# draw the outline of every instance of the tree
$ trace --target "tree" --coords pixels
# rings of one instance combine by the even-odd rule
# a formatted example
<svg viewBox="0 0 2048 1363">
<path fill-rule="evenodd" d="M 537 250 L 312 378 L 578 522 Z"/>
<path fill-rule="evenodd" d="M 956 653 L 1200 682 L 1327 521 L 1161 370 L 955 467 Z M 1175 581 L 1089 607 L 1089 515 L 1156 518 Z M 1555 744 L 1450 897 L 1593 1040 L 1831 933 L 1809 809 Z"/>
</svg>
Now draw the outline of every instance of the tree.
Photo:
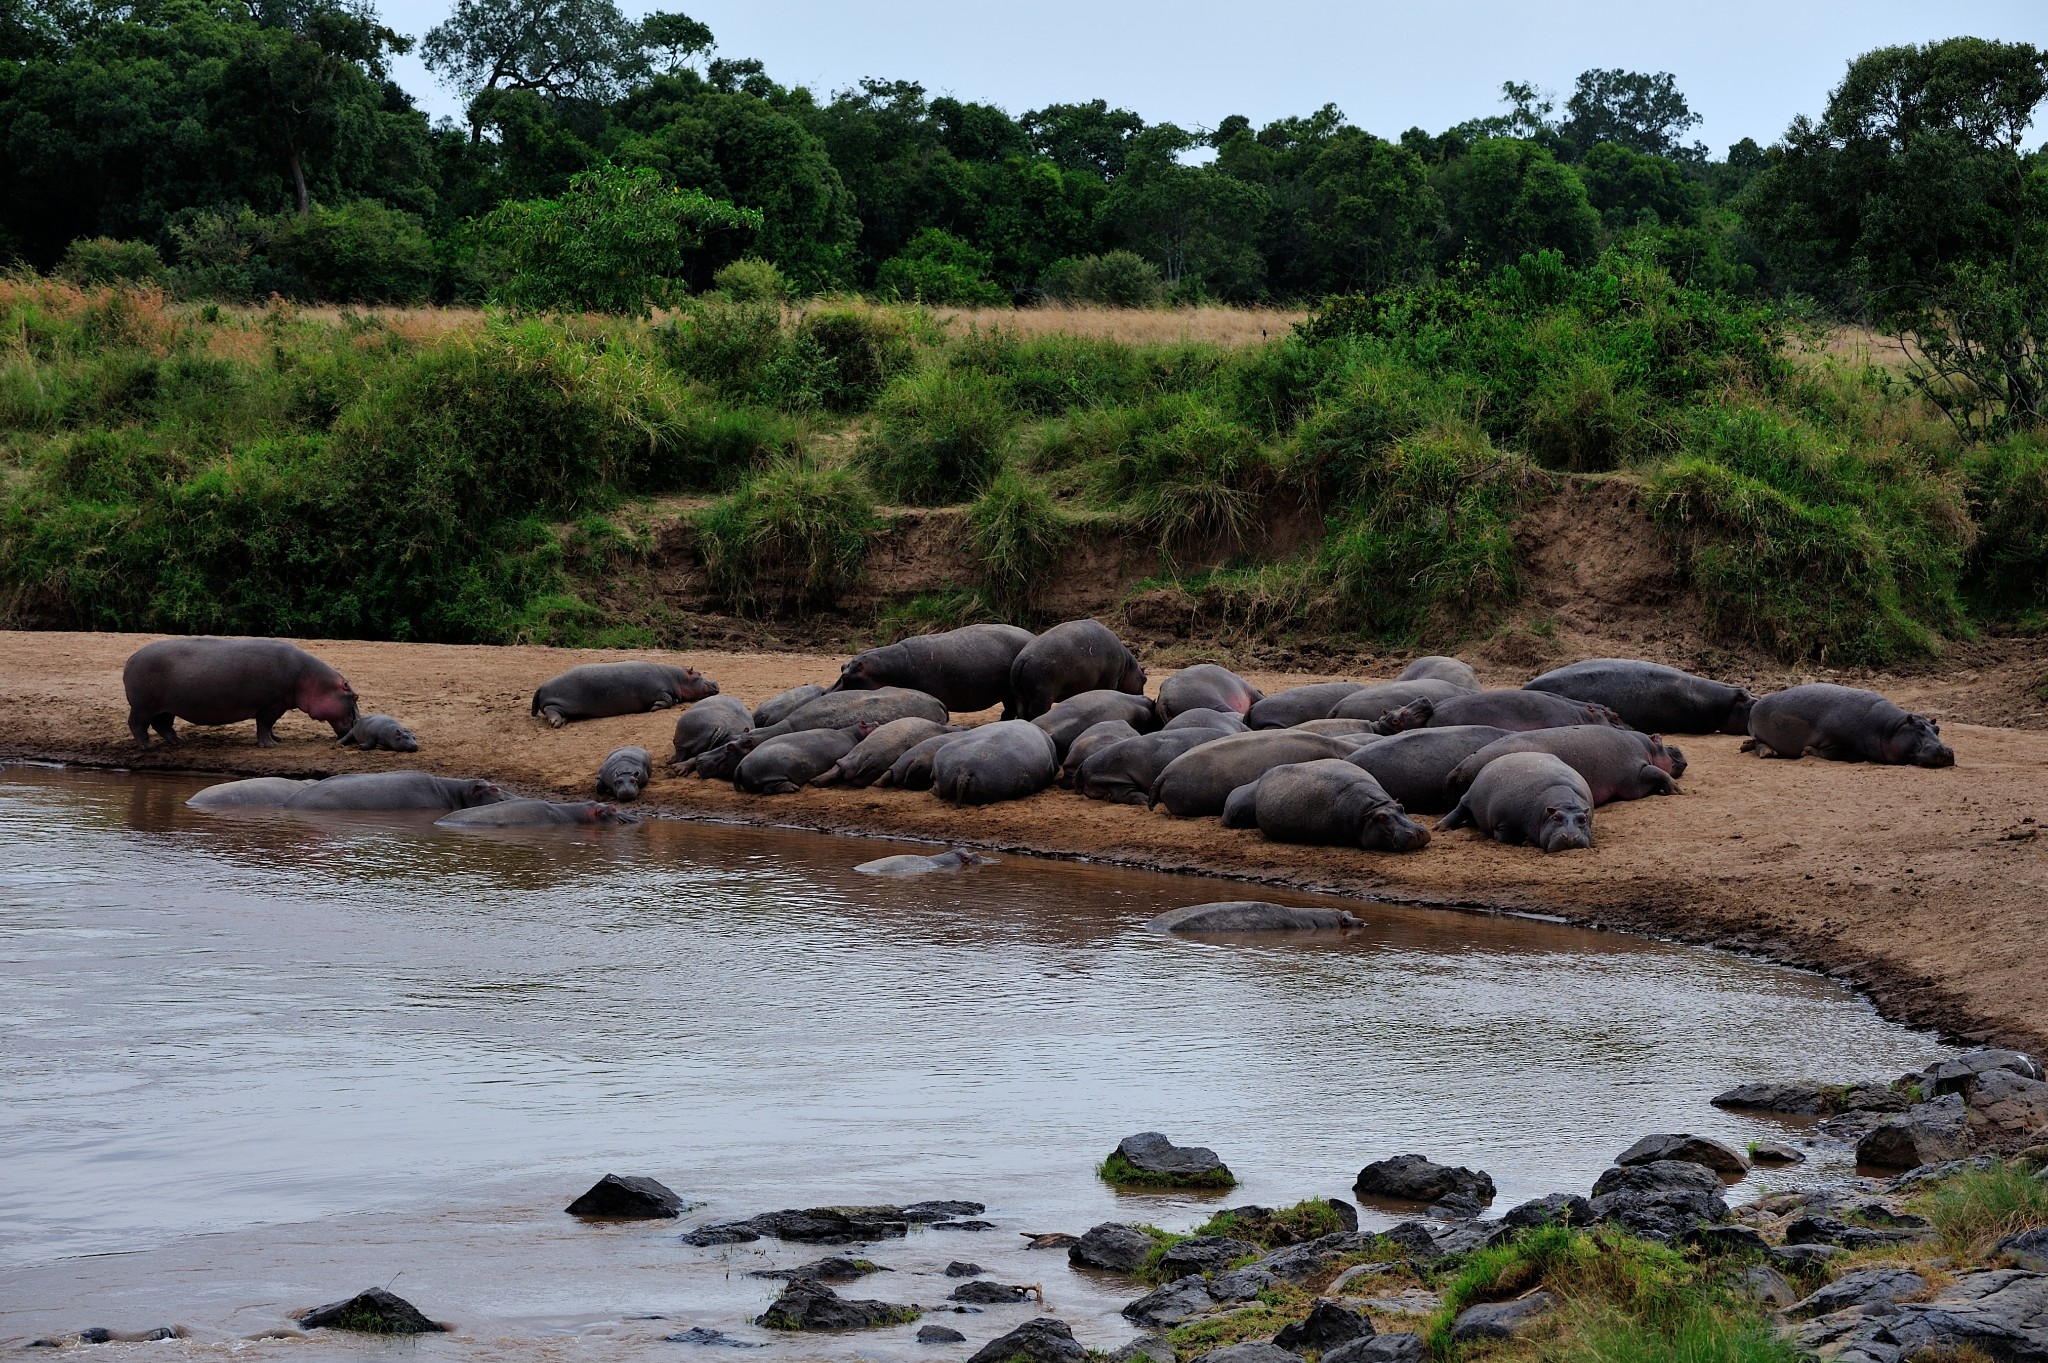
<svg viewBox="0 0 2048 1363">
<path fill-rule="evenodd" d="M 1431 178 L 1443 202 L 1446 226 L 1444 257 L 1450 261 L 1466 256 L 1487 269 L 1511 263 L 1528 253 L 1554 249 L 1574 263 L 1590 258 L 1597 246 L 1601 224 L 1578 174 L 1534 142 L 1494 137 L 1477 142 L 1465 156 L 1446 162 Z"/>
<path fill-rule="evenodd" d="M 1212 169 L 1181 164 L 1178 154 L 1198 144 L 1194 137 L 1169 123 L 1149 128 L 1135 138 L 1124 173 L 1112 186 L 1101 210 L 1106 231 L 1157 265 L 1170 288 L 1190 280 L 1204 292 L 1231 299 L 1255 296 L 1263 284 L 1265 262 L 1256 245 L 1272 200 L 1263 188 Z"/>
<path fill-rule="evenodd" d="M 1030 140 L 1033 150 L 1065 172 L 1088 172 L 1106 182 L 1115 179 L 1124 169 L 1130 143 L 1145 127 L 1143 119 L 1126 109 L 1110 109 L 1105 100 L 1097 99 L 1084 104 L 1055 104 L 1023 114 L 1018 121 Z"/>
<path fill-rule="evenodd" d="M 1467 144 L 1488 138 L 1512 138 L 1538 141 L 1554 149 L 1559 139 L 1557 126 L 1551 116 L 1555 108 L 1554 95 L 1523 82 L 1507 81 L 1502 84 L 1502 101 L 1509 105 L 1509 113 L 1472 119 L 1453 127 L 1448 134 Z"/>
<path fill-rule="evenodd" d="M 902 253 L 881 265 L 876 281 L 878 290 L 897 299 L 939 305 L 986 306 L 1007 304 L 1010 295 L 988 278 L 994 264 L 990 254 L 945 231 L 927 228 L 914 237 Z"/>
<path fill-rule="evenodd" d="M 1683 145 L 1679 138 L 1701 121 L 1678 90 L 1672 73 L 1648 74 L 1617 69 L 1593 69 L 1579 74 L 1574 93 L 1566 102 L 1567 117 L 1557 131 L 1580 152 L 1608 142 L 1642 154 L 1698 162 L 1705 160 L 1706 148 L 1700 144 Z"/>
</svg>

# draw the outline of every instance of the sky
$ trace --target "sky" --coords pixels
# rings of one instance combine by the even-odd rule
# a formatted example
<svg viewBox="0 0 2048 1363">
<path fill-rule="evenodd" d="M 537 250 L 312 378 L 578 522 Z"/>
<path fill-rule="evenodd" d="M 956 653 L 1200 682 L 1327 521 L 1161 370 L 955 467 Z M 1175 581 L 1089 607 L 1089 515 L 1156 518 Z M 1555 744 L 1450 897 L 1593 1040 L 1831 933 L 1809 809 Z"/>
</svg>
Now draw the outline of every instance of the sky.
<svg viewBox="0 0 2048 1363">
<path fill-rule="evenodd" d="M 1525 80 L 1564 99 L 1579 72 L 1596 66 L 1671 73 L 1703 122 L 1694 132 L 1717 157 L 1743 136 L 1768 144 L 1800 113 L 1817 114 L 1851 58 L 1874 47 L 1966 35 L 2048 44 L 2048 0 L 1698 0 L 1682 5 L 1654 0 L 1486 0 L 1218 3 L 1213 0 L 1044 0 L 1000 5 L 974 0 L 621 0 L 628 13 L 679 8 L 713 28 L 719 57 L 758 57 L 778 83 L 808 86 L 822 97 L 867 77 L 915 80 L 931 93 L 996 104 L 1015 113 L 1053 103 L 1104 98 L 1151 121 L 1205 129 L 1238 112 L 1258 124 L 1335 103 L 1355 124 L 1390 138 L 1415 125 L 1434 132 L 1473 116 L 1499 112 L 1502 81 Z M 411 56 L 398 60 L 396 76 L 432 114 L 458 115 L 459 103 Z M 379 0 L 388 23 L 417 37 L 446 15 L 452 0 Z"/>
</svg>

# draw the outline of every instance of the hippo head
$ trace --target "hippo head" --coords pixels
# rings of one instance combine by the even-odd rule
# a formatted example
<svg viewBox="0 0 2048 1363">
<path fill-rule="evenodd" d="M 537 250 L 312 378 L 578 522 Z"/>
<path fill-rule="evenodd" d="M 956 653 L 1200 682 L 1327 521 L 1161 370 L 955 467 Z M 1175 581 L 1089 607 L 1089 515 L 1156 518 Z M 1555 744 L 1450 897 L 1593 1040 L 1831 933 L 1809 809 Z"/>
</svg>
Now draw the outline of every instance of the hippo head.
<svg viewBox="0 0 2048 1363">
<path fill-rule="evenodd" d="M 639 779 L 636 773 L 628 772 L 612 777 L 610 784 L 615 798 L 624 801 L 630 801 L 638 797 L 641 789 Z"/>
<path fill-rule="evenodd" d="M 1664 771 L 1674 779 L 1682 778 L 1688 763 L 1679 747 L 1663 740 L 1661 735 L 1652 734 L 1645 736 L 1646 760 L 1652 765 Z"/>
<path fill-rule="evenodd" d="M 1142 664 L 1133 656 L 1128 661 L 1120 677 L 1117 688 L 1121 692 L 1134 695 L 1144 695 L 1148 680 L 1146 671 Z"/>
<path fill-rule="evenodd" d="M 1625 729 L 1630 727 L 1616 711 L 1602 704 L 1586 702 L 1584 708 L 1587 715 L 1586 724 L 1602 724 Z"/>
<path fill-rule="evenodd" d="M 504 802 L 511 798 L 506 791 L 493 782 L 482 779 L 475 779 L 464 782 L 461 797 L 465 802 L 464 807 L 473 807 Z"/>
<path fill-rule="evenodd" d="M 1749 718 L 1756 698 L 1745 689 L 1738 688 L 1728 714 L 1719 728 L 1720 733 L 1747 737 L 1749 733 Z"/>
<path fill-rule="evenodd" d="M 1425 696 L 1388 713 L 1364 727 L 1366 731 L 1384 735 L 1395 734 L 1418 728 L 1426 727 L 1434 712 L 1434 702 Z"/>
<path fill-rule="evenodd" d="M 703 676 L 695 667 L 671 668 L 673 676 L 673 692 L 677 704 L 692 703 L 719 694 L 719 685 Z"/>
<path fill-rule="evenodd" d="M 828 691 L 835 692 L 878 689 L 882 684 L 873 677 L 869 660 L 864 654 L 852 658 L 843 664 L 839 678 Z"/>
<path fill-rule="evenodd" d="M 309 675 L 302 680 L 297 697 L 297 707 L 312 718 L 328 722 L 338 739 L 345 736 L 354 728 L 359 718 L 358 698 L 347 678 L 329 669 L 324 675 Z"/>
<path fill-rule="evenodd" d="M 1546 808 L 1538 830 L 1537 842 L 1546 853 L 1568 850 L 1593 847 L 1592 821 L 1591 810 L 1579 805 L 1565 806 L 1552 805 Z"/>
<path fill-rule="evenodd" d="M 579 822 L 595 825 L 628 825 L 639 823 L 637 817 L 619 808 L 616 804 L 600 802 L 584 802 L 579 809 Z"/>
<path fill-rule="evenodd" d="M 1954 765 L 1955 757 L 1953 750 L 1939 739 L 1938 723 L 1926 717 L 1908 714 L 1882 742 L 1882 751 L 1886 761 L 1932 768 L 1944 768 Z"/>
<path fill-rule="evenodd" d="M 1409 817 L 1399 804 L 1390 802 L 1376 806 L 1366 813 L 1361 824 L 1359 843 L 1362 849 L 1402 853 L 1422 850 L 1430 840 L 1430 831 Z"/>
</svg>

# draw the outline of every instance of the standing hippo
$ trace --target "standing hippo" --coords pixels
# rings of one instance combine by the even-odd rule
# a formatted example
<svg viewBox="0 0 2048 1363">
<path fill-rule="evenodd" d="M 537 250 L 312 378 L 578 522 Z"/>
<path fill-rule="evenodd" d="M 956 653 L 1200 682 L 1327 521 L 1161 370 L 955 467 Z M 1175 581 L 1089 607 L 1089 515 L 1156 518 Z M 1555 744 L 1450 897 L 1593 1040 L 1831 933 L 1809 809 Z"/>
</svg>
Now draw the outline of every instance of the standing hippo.
<svg viewBox="0 0 2048 1363">
<path fill-rule="evenodd" d="M 646 661 L 579 665 L 543 683 L 533 695 L 529 712 L 543 718 L 556 729 L 571 721 L 649 712 L 697 701 L 719 693 L 717 684 L 703 677 L 696 669 Z"/>
<path fill-rule="evenodd" d="M 853 869 L 858 873 L 887 876 L 907 876 L 964 869 L 969 867 L 998 864 L 998 859 L 966 849 L 950 849 L 933 855 L 901 854 L 880 858 L 856 865 Z"/>
<path fill-rule="evenodd" d="M 1440 679 L 1422 678 L 1371 684 L 1360 688 L 1338 702 L 1329 713 L 1328 718 L 1375 721 L 1418 700 L 1439 701 L 1470 694 L 1466 689 Z"/>
<path fill-rule="evenodd" d="M 933 764 L 933 793 L 954 804 L 982 805 L 1023 798 L 1051 786 L 1059 765 L 1052 738 L 1042 729 L 1027 721 L 1007 720 L 972 728 L 936 753 Z"/>
<path fill-rule="evenodd" d="M 1064 760 L 1068 747 L 1086 729 L 1105 720 L 1121 719 L 1139 733 L 1153 732 L 1161 725 L 1153 702 L 1144 696 L 1113 690 L 1093 690 L 1066 698 L 1032 721 L 1052 738 L 1059 758 Z"/>
<path fill-rule="evenodd" d="M 1657 736 L 1605 725 L 1578 725 L 1510 734 L 1483 747 L 1461 762 L 1448 777 L 1449 788 L 1462 793 L 1488 763 L 1514 752 L 1547 752 L 1561 759 L 1586 781 L 1594 805 L 1676 793 L 1674 778 L 1685 771 L 1683 754 Z M 1414 733 L 1440 732 L 1424 729 Z"/>
<path fill-rule="evenodd" d="M 1748 734 L 1748 721 L 1754 698 L 1747 690 L 1663 665 L 1629 659 L 1601 658 L 1582 661 L 1549 671 L 1525 683 L 1523 688 L 1606 705 L 1630 726 L 1643 732 Z"/>
<path fill-rule="evenodd" d="M 939 752 L 949 745 L 966 737 L 967 731 L 941 733 L 917 743 L 905 751 L 874 784 L 878 788 L 893 787 L 914 791 L 930 790 L 933 782 L 933 766 Z"/>
<path fill-rule="evenodd" d="M 650 780 L 652 772 L 651 754 L 643 747 L 625 746 L 613 750 L 602 764 L 596 780 L 596 788 L 599 795 L 622 803 L 636 800 Z"/>
<path fill-rule="evenodd" d="M 1152 805 L 1162 805 L 1172 814 L 1181 817 L 1220 815 L 1231 792 L 1277 766 L 1320 759 L 1348 757 L 1359 746 L 1344 739 L 1286 729 L 1257 731 L 1223 737 L 1192 749 L 1165 766 L 1150 793 Z"/>
<path fill-rule="evenodd" d="M 1038 636 L 1018 652 L 1011 669 L 1009 701 L 1003 717 L 1030 720 L 1040 717 L 1061 700 L 1094 690 L 1107 689 L 1138 695 L 1145 693 L 1146 673 L 1133 654 L 1109 629 L 1093 619 L 1065 622 Z"/>
<path fill-rule="evenodd" d="M 1535 691 L 1501 689 L 1458 694 L 1444 700 L 1419 699 L 1382 717 L 1375 726 L 1390 734 L 1425 727 L 1447 727 L 1455 725 L 1488 725 L 1515 732 L 1585 724 L 1606 724 L 1626 728 L 1620 717 L 1603 705 Z"/>
<path fill-rule="evenodd" d="M 397 752 L 416 752 L 419 746 L 416 736 L 390 716 L 378 714 L 360 716 L 356 722 L 338 741 L 340 745 L 357 747 L 363 751 L 382 750 Z"/>
<path fill-rule="evenodd" d="M 936 634 L 914 636 L 889 645 L 859 653 L 845 663 L 833 690 L 866 690 L 884 686 L 904 687 L 934 695 L 952 712 L 974 712 L 1004 702 L 1009 694 L 1011 671 L 1017 656 L 1034 638 L 1030 631 L 1009 625 L 984 622 Z"/>
<path fill-rule="evenodd" d="M 1137 730 L 1121 718 L 1098 722 L 1090 726 L 1069 744 L 1061 758 L 1061 772 L 1058 783 L 1065 787 L 1072 787 L 1075 775 L 1091 753 L 1138 736 Z"/>
<path fill-rule="evenodd" d="M 1374 851 L 1411 852 L 1426 847 L 1430 837 L 1368 773 L 1342 759 L 1322 759 L 1272 768 L 1252 783 L 1231 792 L 1223 819 L 1227 827 L 1257 826 L 1269 839 L 1279 842 L 1358 847 Z"/>
<path fill-rule="evenodd" d="M 1502 843 L 1532 843 L 1546 853 L 1592 847 L 1593 796 L 1585 780 L 1560 758 L 1545 752 L 1517 752 L 1504 755 L 1483 767 L 1462 799 L 1436 826 L 1441 831 L 1470 826 Z"/>
<path fill-rule="evenodd" d="M 1242 716 L 1255 704 L 1264 698 L 1263 693 L 1237 674 L 1215 664 L 1201 663 L 1179 670 L 1161 684 L 1158 700 L 1158 708 L 1162 717 L 1169 720 L 1187 710 L 1202 708 L 1226 711 Z"/>
<path fill-rule="evenodd" d="M 903 753 L 926 739 L 955 732 L 947 725 L 925 718 L 909 717 L 888 722 L 876 728 L 829 768 L 810 782 L 820 787 L 843 783 L 856 787 L 868 787 L 883 776 Z"/>
<path fill-rule="evenodd" d="M 760 743 L 738 763 L 733 779 L 736 790 L 755 795 L 793 795 L 849 753 L 868 732 L 858 727 L 841 729 L 813 729 L 772 737 Z"/>
<path fill-rule="evenodd" d="M 761 703 L 752 713 L 752 725 L 758 728 L 766 728 L 776 725 L 803 706 L 827 693 L 827 688 L 814 684 L 804 684 L 785 691 Z"/>
<path fill-rule="evenodd" d="M 1954 751 L 1940 740 L 1938 724 L 1928 717 L 1908 713 L 1874 691 L 1817 683 L 1793 687 L 1756 700 L 1749 716 L 1750 741 L 1743 746 L 1763 757 L 1799 758 L 1809 754 L 1826 759 L 1942 768 L 1954 765 Z"/>
<path fill-rule="evenodd" d="M 194 637 L 159 640 L 136 651 L 125 663 L 123 679 L 130 710 L 127 724 L 137 744 L 147 749 L 152 726 L 172 745 L 180 742 L 174 720 L 213 727 L 255 719 L 258 747 L 276 746 L 273 727 L 286 711 L 296 709 L 329 724 L 338 738 L 348 733 L 359 719 L 356 693 L 342 674 L 313 655 L 284 640 Z"/>
<path fill-rule="evenodd" d="M 268 808 L 280 808 L 291 798 L 314 783 L 310 780 L 275 777 L 258 777 L 217 784 L 203 789 L 187 800 L 187 807 L 205 810 Z"/>
<path fill-rule="evenodd" d="M 1181 711 L 1161 727 L 1165 730 L 1184 728 L 1219 729 L 1235 733 L 1248 732 L 1251 727 L 1238 712 L 1202 707 Z"/>
<path fill-rule="evenodd" d="M 940 700 L 920 691 L 886 686 L 875 690 L 825 693 L 810 700 L 770 726 L 757 726 L 756 733 L 769 737 L 818 729 L 839 729 L 865 725 L 869 731 L 900 718 L 923 718 L 945 725 L 950 714 Z"/>
<path fill-rule="evenodd" d="M 749 731 L 753 726 L 752 715 L 743 701 L 734 696 L 716 695 L 691 705 L 678 716 L 673 735 L 674 749 L 672 761 L 680 763 L 716 748 Z"/>
<path fill-rule="evenodd" d="M 612 804 L 593 801 L 555 802 L 533 799 L 520 799 L 456 811 L 435 821 L 435 827 L 460 828 L 518 828 L 552 826 L 594 826 L 635 824 L 639 819 Z"/>
<path fill-rule="evenodd" d="M 1126 804 L 1149 805 L 1151 790 L 1166 767 L 1176 758 L 1205 744 L 1230 736 L 1225 730 L 1184 727 L 1140 736 L 1091 752 L 1074 773 L 1074 788 L 1088 798 Z"/>
<path fill-rule="evenodd" d="M 1444 681 L 1464 690 L 1477 691 L 1481 689 L 1481 684 L 1473 668 L 1460 659 L 1441 655 L 1430 655 L 1416 658 L 1396 677 L 1397 682 L 1430 679 Z"/>
<path fill-rule="evenodd" d="M 1286 728 L 1308 721 L 1327 718 L 1336 704 L 1355 692 L 1364 689 L 1362 683 L 1339 681 L 1293 687 L 1263 698 L 1250 707 L 1245 716 L 1248 726 L 1253 729 Z"/>
<path fill-rule="evenodd" d="M 503 802 L 510 797 L 490 780 L 445 778 L 414 770 L 342 774 L 314 782 L 286 801 L 284 808 L 295 810 L 352 811 L 458 810 Z"/>
<path fill-rule="evenodd" d="M 1453 807 L 1464 787 L 1453 790 L 1448 783 L 1449 773 L 1468 757 L 1510 733 L 1495 726 L 1467 725 L 1409 730 L 1360 748 L 1347 759 L 1373 776 L 1406 809 L 1425 814 L 1441 814 Z"/>
</svg>

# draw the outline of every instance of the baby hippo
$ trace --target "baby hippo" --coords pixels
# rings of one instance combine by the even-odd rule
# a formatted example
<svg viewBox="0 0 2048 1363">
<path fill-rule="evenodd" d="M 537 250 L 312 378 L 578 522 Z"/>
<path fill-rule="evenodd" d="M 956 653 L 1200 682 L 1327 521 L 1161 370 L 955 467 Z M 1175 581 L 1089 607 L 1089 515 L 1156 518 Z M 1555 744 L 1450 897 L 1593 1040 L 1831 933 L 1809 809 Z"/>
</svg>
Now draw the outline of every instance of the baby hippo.
<svg viewBox="0 0 2048 1363">
<path fill-rule="evenodd" d="M 534 799 L 519 799 L 456 811 L 434 822 L 437 827 L 466 828 L 518 828 L 552 826 L 591 826 L 636 824 L 640 820 L 610 803 L 587 801 L 558 803 Z"/>
<path fill-rule="evenodd" d="M 607 756 L 597 776 L 596 787 L 599 795 L 622 803 L 636 800 L 651 778 L 651 755 L 647 749 L 636 746 L 626 746 L 614 750 Z"/>
<path fill-rule="evenodd" d="M 1251 783 L 1232 792 L 1222 817 L 1226 827 L 1257 826 L 1272 841 L 1321 845 L 1354 846 L 1376 851 L 1409 852 L 1423 849 L 1431 839 L 1428 830 L 1408 817 L 1400 805 L 1364 770 L 1342 759 L 1330 758 L 1275 767 Z"/>
<path fill-rule="evenodd" d="M 973 866 L 997 864 L 998 859 L 964 849 L 951 849 L 931 856 L 911 854 L 894 855 L 859 864 L 854 869 L 857 873 L 888 876 L 907 876 L 962 869 Z"/>
<path fill-rule="evenodd" d="M 1546 852 L 1592 847 L 1592 793 L 1585 780 L 1559 757 L 1547 752 L 1513 752 L 1495 759 L 1482 768 L 1463 798 L 1436 826 L 1441 831 L 1470 826 L 1502 843 L 1531 843 Z"/>
<path fill-rule="evenodd" d="M 1954 751 L 1939 739 L 1938 723 L 1924 716 L 1910 714 L 1875 692 L 1829 684 L 1806 684 L 1775 693 L 1755 702 L 1749 717 L 1750 740 L 1743 747 L 1763 757 L 1799 758 L 1809 754 L 1826 759 L 1943 768 L 1954 765 Z"/>
<path fill-rule="evenodd" d="M 350 729 L 338 739 L 340 745 L 357 747 L 364 751 L 379 750 L 398 752 L 416 752 L 419 746 L 416 736 L 390 716 L 378 714 L 362 715 Z"/>
</svg>

